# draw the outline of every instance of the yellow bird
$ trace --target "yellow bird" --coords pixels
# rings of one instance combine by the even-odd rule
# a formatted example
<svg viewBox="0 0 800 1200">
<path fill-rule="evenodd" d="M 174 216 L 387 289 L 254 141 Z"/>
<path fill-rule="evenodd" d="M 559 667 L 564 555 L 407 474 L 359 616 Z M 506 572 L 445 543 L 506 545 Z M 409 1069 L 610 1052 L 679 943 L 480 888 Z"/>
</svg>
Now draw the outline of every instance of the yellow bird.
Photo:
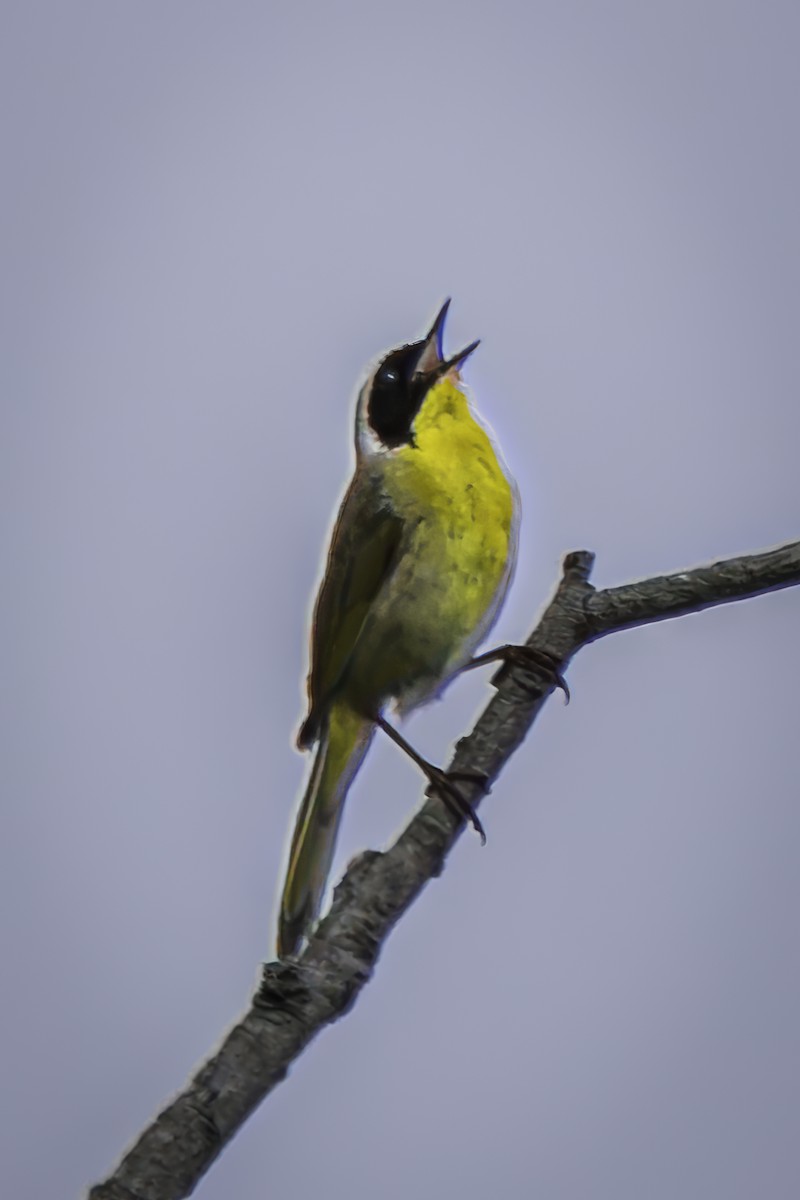
<svg viewBox="0 0 800 1200">
<path fill-rule="evenodd" d="M 496 620 L 516 562 L 519 497 L 485 428 L 475 419 L 458 371 L 479 342 L 445 360 L 441 341 L 449 300 L 442 307 L 425 338 L 384 354 L 359 391 L 355 423 L 356 467 L 336 520 L 313 617 L 307 715 L 298 735 L 299 748 L 318 747 L 297 816 L 279 909 L 278 952 L 281 957 L 293 954 L 317 917 L 331 862 L 345 797 L 378 726 L 416 761 L 448 804 L 483 832 L 475 815 L 449 777 L 419 756 L 383 716 L 390 702 L 401 715 L 435 697 L 461 669 L 502 655 L 505 648 L 476 660 L 471 656 Z"/>
</svg>

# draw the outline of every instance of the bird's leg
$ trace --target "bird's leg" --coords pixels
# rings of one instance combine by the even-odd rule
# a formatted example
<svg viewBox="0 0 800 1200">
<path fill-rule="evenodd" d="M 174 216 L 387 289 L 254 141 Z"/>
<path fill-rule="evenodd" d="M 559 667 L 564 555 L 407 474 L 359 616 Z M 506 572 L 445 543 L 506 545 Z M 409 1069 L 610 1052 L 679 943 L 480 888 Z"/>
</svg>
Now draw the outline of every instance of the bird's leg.
<svg viewBox="0 0 800 1200">
<path fill-rule="evenodd" d="M 471 659 L 461 670 L 470 670 L 489 663 L 501 661 L 509 666 L 519 666 L 546 677 L 550 686 L 561 689 L 564 693 L 565 703 L 569 703 L 570 697 L 569 687 L 559 669 L 559 662 L 554 656 L 545 651 L 526 645 L 506 644 Z M 542 693 L 541 687 L 534 684 L 528 689 L 538 696 Z M 527 686 L 521 679 L 522 686 Z"/>
<path fill-rule="evenodd" d="M 484 773 L 475 771 L 461 771 L 450 774 L 423 758 L 381 714 L 375 718 L 376 725 L 386 733 L 393 742 L 409 756 L 428 778 L 432 790 L 437 792 L 454 814 L 461 819 L 469 822 L 480 836 L 483 845 L 487 841 L 483 826 L 473 808 L 452 781 L 455 777 L 479 782 L 485 789 L 487 777 Z"/>
</svg>

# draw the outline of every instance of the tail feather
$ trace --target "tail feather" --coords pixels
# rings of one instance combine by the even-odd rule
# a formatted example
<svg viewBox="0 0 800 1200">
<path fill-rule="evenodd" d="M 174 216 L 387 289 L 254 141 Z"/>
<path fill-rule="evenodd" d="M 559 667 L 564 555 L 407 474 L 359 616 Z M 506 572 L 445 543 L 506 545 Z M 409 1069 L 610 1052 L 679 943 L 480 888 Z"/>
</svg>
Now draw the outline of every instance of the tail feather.
<svg viewBox="0 0 800 1200">
<path fill-rule="evenodd" d="M 307 787 L 300 805 L 293 833 L 286 876 L 281 898 L 277 944 L 278 955 L 282 958 L 294 953 L 317 915 L 329 873 L 345 798 L 350 785 L 363 760 L 375 726 L 343 704 L 334 704 L 324 723 Z"/>
</svg>

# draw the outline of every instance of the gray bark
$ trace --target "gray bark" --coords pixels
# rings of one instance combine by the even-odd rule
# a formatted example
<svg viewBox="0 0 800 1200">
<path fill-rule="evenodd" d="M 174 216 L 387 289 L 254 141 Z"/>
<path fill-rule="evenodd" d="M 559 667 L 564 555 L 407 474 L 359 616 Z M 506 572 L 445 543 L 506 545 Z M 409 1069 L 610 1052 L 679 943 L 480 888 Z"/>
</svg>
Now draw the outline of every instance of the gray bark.
<svg viewBox="0 0 800 1200">
<path fill-rule="evenodd" d="M 250 1007 L 181 1094 L 151 1122 L 108 1179 L 92 1188 L 88 1200 L 177 1200 L 190 1195 L 211 1164 L 260 1102 L 286 1075 L 290 1065 L 322 1028 L 349 1011 L 369 977 L 391 929 L 428 882 L 442 872 L 447 855 L 464 828 L 437 797 L 429 797 L 389 851 L 362 853 L 336 888 L 331 908 L 297 960 L 268 963 Z M 582 550 L 565 556 L 561 581 L 528 644 L 553 656 L 563 671 L 579 648 L 612 632 L 693 612 L 800 583 L 800 541 L 764 553 L 731 559 L 700 568 L 597 592 L 589 581 L 594 556 Z M 502 666 L 493 679 L 498 688 L 469 735 L 458 742 L 450 770 L 485 773 L 489 786 L 524 739 L 553 687 L 552 679 L 534 676 L 532 668 Z M 477 808 L 485 796 L 478 783 L 462 785 L 472 805 Z"/>
</svg>

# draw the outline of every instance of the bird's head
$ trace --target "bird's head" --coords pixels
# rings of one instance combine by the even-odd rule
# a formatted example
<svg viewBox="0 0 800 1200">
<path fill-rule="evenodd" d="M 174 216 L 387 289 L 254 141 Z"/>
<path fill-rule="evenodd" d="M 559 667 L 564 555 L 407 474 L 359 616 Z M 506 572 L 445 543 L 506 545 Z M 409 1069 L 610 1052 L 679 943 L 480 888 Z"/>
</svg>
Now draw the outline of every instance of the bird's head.
<svg viewBox="0 0 800 1200">
<path fill-rule="evenodd" d="M 423 406 L 426 396 L 439 380 L 457 371 L 480 343 L 476 340 L 448 359 L 443 356 L 442 341 L 445 321 L 450 303 L 448 298 L 442 306 L 425 338 L 416 342 L 404 345 L 387 353 L 369 375 L 360 392 L 357 415 L 357 434 L 360 445 L 367 441 L 375 449 L 394 449 L 401 446 L 414 444 L 414 422 Z"/>
</svg>

